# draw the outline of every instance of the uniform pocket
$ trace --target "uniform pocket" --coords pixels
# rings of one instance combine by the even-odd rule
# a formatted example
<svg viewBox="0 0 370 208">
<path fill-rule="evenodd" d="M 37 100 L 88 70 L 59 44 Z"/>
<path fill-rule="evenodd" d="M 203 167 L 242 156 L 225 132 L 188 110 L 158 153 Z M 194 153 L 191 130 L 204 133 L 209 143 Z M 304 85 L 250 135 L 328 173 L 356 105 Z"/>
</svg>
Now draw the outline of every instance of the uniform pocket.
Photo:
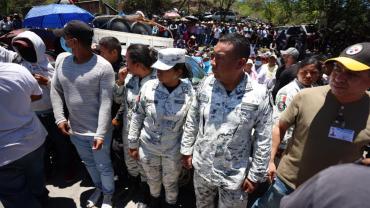
<svg viewBox="0 0 370 208">
<path fill-rule="evenodd" d="M 241 122 L 244 123 L 249 121 L 253 116 L 257 110 L 258 109 L 258 105 L 257 105 L 242 103 L 241 106 L 240 110 L 240 114 Z"/>
</svg>

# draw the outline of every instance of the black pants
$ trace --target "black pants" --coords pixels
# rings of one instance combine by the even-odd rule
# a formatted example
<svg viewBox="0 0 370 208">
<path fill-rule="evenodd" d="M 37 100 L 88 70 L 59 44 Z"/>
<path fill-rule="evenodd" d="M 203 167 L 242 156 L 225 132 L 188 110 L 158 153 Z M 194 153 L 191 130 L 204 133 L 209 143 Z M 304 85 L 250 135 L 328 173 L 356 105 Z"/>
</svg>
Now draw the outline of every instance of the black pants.
<svg viewBox="0 0 370 208">
<path fill-rule="evenodd" d="M 6 208 L 24 208 L 22 207 L 37 208 L 42 207 L 42 205 L 47 199 L 48 192 L 46 188 L 45 189 L 43 163 L 44 147 L 43 145 L 32 152 L 13 162 L 4 166 L 0 167 L 0 200 L 5 207 Z"/>
</svg>

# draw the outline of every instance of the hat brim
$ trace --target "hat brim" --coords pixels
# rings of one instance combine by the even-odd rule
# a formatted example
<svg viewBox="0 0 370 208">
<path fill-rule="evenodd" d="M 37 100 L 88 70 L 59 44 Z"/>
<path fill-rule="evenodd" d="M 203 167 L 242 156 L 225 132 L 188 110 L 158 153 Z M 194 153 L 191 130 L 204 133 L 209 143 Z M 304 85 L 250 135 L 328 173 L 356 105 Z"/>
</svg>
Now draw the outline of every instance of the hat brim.
<svg viewBox="0 0 370 208">
<path fill-rule="evenodd" d="M 283 55 L 289 54 L 287 50 L 280 50 L 280 54 Z"/>
<path fill-rule="evenodd" d="M 337 58 L 332 58 L 325 61 L 325 64 L 335 61 L 340 63 L 348 69 L 352 71 L 362 71 L 369 70 L 370 68 L 370 66 L 367 66 L 367 65 L 353 59 L 346 57 L 335 57 Z"/>
<path fill-rule="evenodd" d="M 64 28 L 60 28 L 62 29 L 55 29 L 53 30 L 53 34 L 57 37 L 63 37 L 65 35 Z"/>
<path fill-rule="evenodd" d="M 152 68 L 156 68 L 155 69 L 164 71 L 169 70 L 175 66 L 173 65 L 169 65 L 162 62 L 158 60 L 158 61 L 155 62 L 152 66 Z"/>
</svg>

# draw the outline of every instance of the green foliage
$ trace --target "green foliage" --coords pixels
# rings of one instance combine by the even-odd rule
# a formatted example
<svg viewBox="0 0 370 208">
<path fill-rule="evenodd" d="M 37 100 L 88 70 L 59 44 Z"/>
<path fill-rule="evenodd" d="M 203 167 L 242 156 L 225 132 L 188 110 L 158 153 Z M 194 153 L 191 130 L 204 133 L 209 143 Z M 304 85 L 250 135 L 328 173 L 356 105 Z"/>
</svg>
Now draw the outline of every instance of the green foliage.
<svg viewBox="0 0 370 208">
<path fill-rule="evenodd" d="M 316 23 L 320 31 L 322 38 L 322 46 L 321 51 L 325 52 L 329 52 L 336 55 L 347 46 L 356 43 L 364 41 L 370 41 L 370 4 L 368 0 L 246 0 L 237 4 L 235 8 L 242 16 L 249 16 L 262 19 L 275 25 L 283 25 L 309 23 Z"/>
<path fill-rule="evenodd" d="M 53 0 L 11 0 L 13 1 L 5 0 L 0 0 L 0 13 L 4 15 L 7 14 L 18 13 L 23 14 L 25 10 L 25 9 L 30 8 L 33 6 L 47 4 L 56 2 Z"/>
<path fill-rule="evenodd" d="M 123 9 L 125 13 L 132 13 L 138 10 L 142 11 L 146 14 L 160 14 L 172 8 L 171 5 L 171 0 L 124 0 L 124 5 Z"/>
</svg>

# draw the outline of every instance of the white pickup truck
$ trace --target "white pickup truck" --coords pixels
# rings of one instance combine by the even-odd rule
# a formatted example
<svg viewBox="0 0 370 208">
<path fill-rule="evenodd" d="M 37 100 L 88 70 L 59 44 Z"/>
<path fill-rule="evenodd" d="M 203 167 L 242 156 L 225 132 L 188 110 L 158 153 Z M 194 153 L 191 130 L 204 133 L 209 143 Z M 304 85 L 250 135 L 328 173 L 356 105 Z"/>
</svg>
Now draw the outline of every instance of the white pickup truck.
<svg viewBox="0 0 370 208">
<path fill-rule="evenodd" d="M 167 48 L 173 47 L 174 41 L 172 38 L 166 38 L 147 35 L 143 35 L 139 34 L 116 31 L 102 29 L 94 28 L 94 33 L 93 42 L 98 43 L 101 38 L 110 36 L 113 37 L 117 38 L 120 42 L 122 47 L 122 54 L 124 55 L 126 51 L 130 44 L 144 44 L 154 48 L 158 50 L 158 49 Z"/>
<path fill-rule="evenodd" d="M 169 48 L 173 47 L 174 40 L 171 38 L 166 38 L 147 35 L 143 35 L 139 34 L 117 31 L 102 29 L 94 28 L 94 33 L 93 42 L 98 43 L 100 39 L 104 37 L 108 37 L 108 36 L 117 38 L 120 42 L 122 47 L 122 55 L 126 55 L 126 50 L 130 44 L 144 44 L 154 48 L 157 50 L 164 48 Z M 193 77 L 191 82 L 196 85 L 205 75 L 205 72 L 197 62 L 189 56 L 186 56 L 186 65 L 188 69 L 191 69 Z"/>
</svg>

